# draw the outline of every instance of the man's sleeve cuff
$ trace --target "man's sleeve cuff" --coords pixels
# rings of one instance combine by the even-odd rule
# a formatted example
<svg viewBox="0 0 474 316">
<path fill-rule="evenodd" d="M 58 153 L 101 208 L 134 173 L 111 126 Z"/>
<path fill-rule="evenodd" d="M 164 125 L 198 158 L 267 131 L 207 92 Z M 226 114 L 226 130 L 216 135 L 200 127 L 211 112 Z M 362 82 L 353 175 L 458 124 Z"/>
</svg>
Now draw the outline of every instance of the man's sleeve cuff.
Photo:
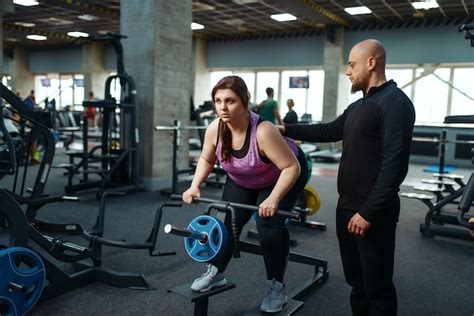
<svg viewBox="0 0 474 316">
<path fill-rule="evenodd" d="M 372 223 L 373 219 L 374 211 L 366 206 L 365 204 L 360 211 L 359 212 L 359 213 L 364 219 L 370 223 Z"/>
</svg>

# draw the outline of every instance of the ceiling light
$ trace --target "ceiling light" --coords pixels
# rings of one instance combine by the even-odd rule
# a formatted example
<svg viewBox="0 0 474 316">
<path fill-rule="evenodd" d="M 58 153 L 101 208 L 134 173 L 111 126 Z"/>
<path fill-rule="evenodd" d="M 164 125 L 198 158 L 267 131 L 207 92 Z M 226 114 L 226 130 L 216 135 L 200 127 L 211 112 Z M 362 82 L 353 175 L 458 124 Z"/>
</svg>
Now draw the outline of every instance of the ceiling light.
<svg viewBox="0 0 474 316">
<path fill-rule="evenodd" d="M 204 25 L 198 23 L 192 22 L 191 25 L 191 29 L 194 30 L 198 30 L 206 28 L 204 26 Z"/>
<path fill-rule="evenodd" d="M 47 18 L 37 19 L 37 21 L 56 26 L 59 26 L 70 25 L 74 23 L 75 22 L 59 18 L 54 17 L 51 17 Z"/>
<path fill-rule="evenodd" d="M 46 40 L 47 38 L 46 36 L 38 35 L 26 35 L 27 39 L 41 41 Z"/>
<path fill-rule="evenodd" d="M 34 27 L 35 25 L 34 23 L 24 22 L 14 22 L 14 24 L 19 26 L 26 27 Z"/>
<path fill-rule="evenodd" d="M 364 6 L 359 6 L 357 7 L 350 7 L 344 8 L 344 12 L 345 11 L 350 14 L 353 15 L 369 14 L 372 12 L 368 7 Z"/>
<path fill-rule="evenodd" d="M 298 19 L 295 16 L 288 13 L 284 13 L 282 14 L 274 14 L 270 16 L 273 19 L 280 22 L 291 21 Z"/>
<path fill-rule="evenodd" d="M 73 37 L 88 37 L 89 35 L 88 33 L 76 31 L 71 31 L 73 32 L 68 32 L 67 35 Z"/>
<path fill-rule="evenodd" d="M 207 11 L 211 10 L 215 10 L 215 7 L 211 6 L 211 5 L 199 2 L 194 2 L 193 0 L 192 5 L 192 11 L 194 12 Z"/>
<path fill-rule="evenodd" d="M 92 15 L 86 14 L 81 15 L 77 16 L 79 19 L 87 21 L 94 21 L 100 19 L 97 17 Z"/>
<path fill-rule="evenodd" d="M 261 0 L 233 0 L 234 3 L 241 4 L 248 4 L 257 3 L 261 2 Z"/>
<path fill-rule="evenodd" d="M 34 0 L 13 0 L 13 3 L 18 5 L 27 6 L 34 6 L 39 4 L 39 2 Z"/>
<path fill-rule="evenodd" d="M 411 2 L 412 6 L 416 9 L 422 9 L 426 10 L 434 8 L 438 8 L 439 6 L 436 0 L 428 0 L 426 1 L 421 1 Z"/>
<path fill-rule="evenodd" d="M 227 19 L 223 20 L 223 22 L 229 25 L 234 26 L 240 26 L 244 24 L 244 21 L 240 19 L 236 19 L 238 18 L 234 19 Z"/>
</svg>

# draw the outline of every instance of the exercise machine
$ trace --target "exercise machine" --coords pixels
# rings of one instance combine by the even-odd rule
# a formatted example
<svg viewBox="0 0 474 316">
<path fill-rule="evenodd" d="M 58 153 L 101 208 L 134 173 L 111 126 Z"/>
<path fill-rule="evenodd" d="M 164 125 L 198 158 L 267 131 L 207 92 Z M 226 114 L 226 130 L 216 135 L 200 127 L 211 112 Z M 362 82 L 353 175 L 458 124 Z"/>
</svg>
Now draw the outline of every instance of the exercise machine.
<svg viewBox="0 0 474 316">
<path fill-rule="evenodd" d="M 239 240 L 237 231 L 237 227 L 233 225 L 232 232 L 225 232 L 225 227 L 214 217 L 210 216 L 212 211 L 223 212 L 235 219 L 236 212 L 240 209 L 251 211 L 258 211 L 258 207 L 254 206 L 224 201 L 214 200 L 202 197 L 196 197 L 193 202 L 200 203 L 207 203 L 208 205 L 203 217 L 199 217 L 192 221 L 191 225 L 186 228 L 179 227 L 171 225 L 165 225 L 165 233 L 186 237 L 185 238 L 186 252 L 195 260 L 201 262 L 205 262 L 209 261 L 211 257 L 218 256 L 226 245 L 227 239 L 227 234 L 232 234 L 234 246 L 234 258 L 240 258 L 240 252 L 244 252 L 261 255 L 262 253 L 260 245 Z M 328 279 L 329 275 L 327 267 L 327 261 L 297 253 L 289 252 L 289 261 L 314 267 L 314 271 L 304 283 L 289 291 L 289 300 L 282 314 L 292 314 L 303 305 L 303 298 L 320 286 Z M 185 284 L 169 289 L 168 292 L 173 292 L 191 299 L 195 304 L 194 315 L 207 315 L 208 297 L 234 288 L 236 284 L 228 283 L 227 285 L 213 289 L 209 292 L 201 293 L 193 293 L 190 289 L 190 284 Z M 298 220 L 300 215 L 295 213 L 278 210 L 275 216 L 282 216 Z M 172 194 L 170 199 L 182 201 L 182 195 Z M 197 220 L 202 225 L 193 225 Z"/>
<path fill-rule="evenodd" d="M 114 190 L 122 192 L 137 192 L 139 188 L 138 161 L 138 147 L 139 143 L 137 121 L 137 92 L 134 79 L 126 73 L 123 58 L 123 48 L 121 42 L 123 35 L 109 33 L 105 35 L 89 36 L 88 40 L 110 42 L 113 46 L 117 55 L 117 74 L 106 78 L 104 100 L 88 100 L 83 102 L 84 108 L 93 107 L 102 113 L 102 129 L 100 145 L 93 147 L 90 151 L 88 143 L 89 135 L 87 120 L 83 118 L 83 150 L 79 152 L 71 152 L 68 154 L 77 156 L 81 160 L 68 169 L 68 183 L 65 187 L 65 192 L 70 195 L 80 191 L 95 189 L 100 191 L 99 195 L 106 190 Z M 111 86 L 118 81 L 120 88 L 120 96 L 112 96 L 112 92 L 116 90 Z M 98 176 L 94 181 L 88 178 L 92 175 Z M 78 182 L 77 176 L 82 176 Z M 100 166 L 94 165 L 96 162 Z"/>
</svg>

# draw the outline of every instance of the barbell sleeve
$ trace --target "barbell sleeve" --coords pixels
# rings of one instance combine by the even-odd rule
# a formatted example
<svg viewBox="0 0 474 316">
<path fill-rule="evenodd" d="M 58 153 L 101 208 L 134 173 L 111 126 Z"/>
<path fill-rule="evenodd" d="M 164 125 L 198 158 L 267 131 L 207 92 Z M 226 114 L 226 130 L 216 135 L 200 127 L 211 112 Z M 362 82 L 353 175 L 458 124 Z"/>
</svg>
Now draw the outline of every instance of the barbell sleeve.
<svg viewBox="0 0 474 316">
<path fill-rule="evenodd" d="M 190 238 L 201 241 L 201 242 L 205 243 L 207 240 L 207 235 L 203 233 L 176 226 L 169 224 L 168 224 L 164 226 L 164 232 L 167 234 L 171 234 Z"/>
</svg>

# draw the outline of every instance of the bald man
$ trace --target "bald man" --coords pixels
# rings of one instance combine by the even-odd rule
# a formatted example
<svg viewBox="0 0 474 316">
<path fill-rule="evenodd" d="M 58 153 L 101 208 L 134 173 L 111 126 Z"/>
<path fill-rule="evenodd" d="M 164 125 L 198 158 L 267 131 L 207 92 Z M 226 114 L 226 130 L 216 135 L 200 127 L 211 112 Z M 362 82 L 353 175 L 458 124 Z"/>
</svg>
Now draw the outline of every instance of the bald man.
<svg viewBox="0 0 474 316">
<path fill-rule="evenodd" d="M 352 288 L 350 299 L 353 315 L 397 315 L 397 299 L 395 287 L 392 280 L 393 274 L 395 239 L 395 232 L 400 210 L 399 187 L 407 174 L 412 134 L 415 118 L 415 112 L 412 102 L 397 86 L 393 80 L 387 81 L 385 74 L 386 53 L 382 44 L 378 40 L 369 39 L 356 44 L 350 52 L 346 74 L 352 83 L 351 92 L 362 91 L 363 97 L 348 106 L 342 114 L 333 121 L 321 124 L 284 126 L 280 128 L 284 135 L 299 140 L 311 142 L 328 142 L 343 141 L 343 148 L 338 175 L 338 190 L 339 196 L 336 214 L 336 227 L 341 257 L 346 281 Z"/>
</svg>

